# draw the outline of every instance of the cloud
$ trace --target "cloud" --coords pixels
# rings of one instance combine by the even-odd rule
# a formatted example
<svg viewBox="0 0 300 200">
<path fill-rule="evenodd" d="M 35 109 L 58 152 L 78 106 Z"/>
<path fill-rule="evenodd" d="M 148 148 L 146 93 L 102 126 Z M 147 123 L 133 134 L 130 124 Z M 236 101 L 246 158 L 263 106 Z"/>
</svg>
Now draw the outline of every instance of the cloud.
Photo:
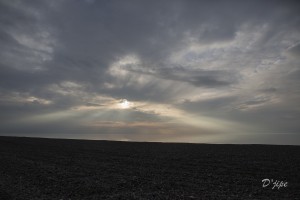
<svg viewBox="0 0 300 200">
<path fill-rule="evenodd" d="M 274 93 L 278 91 L 279 90 L 273 87 L 271 87 L 269 88 L 261 89 L 262 92 L 267 93 Z"/>
<path fill-rule="evenodd" d="M 155 76 L 162 79 L 184 82 L 191 84 L 197 87 L 220 87 L 227 86 L 234 83 L 236 81 L 233 72 L 218 70 L 203 70 L 199 69 L 197 70 L 189 69 L 189 67 L 175 67 L 171 68 L 163 68 L 151 69 L 151 72 L 135 70 L 133 69 L 128 69 L 128 71 L 135 73 L 148 75 Z"/>
<path fill-rule="evenodd" d="M 292 55 L 293 56 L 294 56 L 299 59 L 300 55 L 300 43 L 298 43 L 294 45 L 288 49 L 288 53 Z"/>
<path fill-rule="evenodd" d="M 165 134 L 183 141 L 205 140 L 203 133 L 211 133 L 212 137 L 206 141 L 222 141 L 225 137 L 219 135 L 221 129 L 228 133 L 231 126 L 242 133 L 264 131 L 270 133 L 279 131 L 295 133 L 300 130 L 297 121 L 299 117 L 299 44 L 300 38 L 299 3 L 295 1 L 208 1 L 140 1 L 132 0 L 124 2 L 104 1 L 79 1 L 73 2 L 66 0 L 52 2 L 31 0 L 26 2 L 15 0 L 0 3 L 0 100 L 2 134 L 6 133 L 13 134 L 45 132 L 49 135 L 60 132 L 82 134 L 89 131 L 96 138 L 98 128 L 109 133 L 115 133 L 115 137 L 105 136 L 111 138 L 172 141 Z M 119 111 L 116 105 L 122 99 L 126 99 L 135 106 Z M 141 118 L 144 124 L 151 125 L 148 132 L 140 122 Z M 26 116 L 33 120 L 25 122 L 18 121 Z M 38 123 L 38 116 L 45 116 L 43 123 Z M 180 131 L 187 132 L 186 137 L 180 135 Z M 90 125 L 96 121 L 99 126 L 95 127 Z M 56 117 L 63 121 L 51 120 Z M 70 115 L 59 115 L 66 112 Z M 175 125 L 169 122 L 175 122 L 180 125 Z M 152 136 L 151 131 L 158 133 Z"/>
</svg>

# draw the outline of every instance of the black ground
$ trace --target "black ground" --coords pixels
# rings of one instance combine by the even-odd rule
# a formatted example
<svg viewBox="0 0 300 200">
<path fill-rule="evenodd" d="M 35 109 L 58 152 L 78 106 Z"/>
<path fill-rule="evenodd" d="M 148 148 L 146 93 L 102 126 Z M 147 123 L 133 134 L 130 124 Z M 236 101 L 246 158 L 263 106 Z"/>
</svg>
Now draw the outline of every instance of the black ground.
<svg viewBox="0 0 300 200">
<path fill-rule="evenodd" d="M 0 137 L 0 199 L 6 200 L 13 199 L 25 200 L 30 199 L 121 199 L 290 199 L 300 199 L 300 146 L 243 145 L 182 144 L 146 143 L 74 140 Z M 263 189 L 261 181 L 265 178 L 287 182 L 287 187 L 273 190 L 271 184 Z"/>
</svg>

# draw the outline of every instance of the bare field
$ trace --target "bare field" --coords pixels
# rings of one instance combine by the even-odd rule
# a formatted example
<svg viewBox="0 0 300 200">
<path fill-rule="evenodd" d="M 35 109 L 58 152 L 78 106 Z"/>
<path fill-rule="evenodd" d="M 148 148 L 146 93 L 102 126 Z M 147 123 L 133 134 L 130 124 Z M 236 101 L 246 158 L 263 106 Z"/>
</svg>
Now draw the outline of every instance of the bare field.
<svg viewBox="0 0 300 200">
<path fill-rule="evenodd" d="M 147 143 L 100 141 L 53 139 L 7 137 L 0 137 L 0 199 L 6 200 L 13 199 L 65 199 L 147 199 L 290 199 L 300 199 L 300 146 L 248 145 L 185 144 Z M 285 187 L 271 189 L 273 184 L 263 187 L 262 180 L 267 179 L 288 182 Z"/>
</svg>

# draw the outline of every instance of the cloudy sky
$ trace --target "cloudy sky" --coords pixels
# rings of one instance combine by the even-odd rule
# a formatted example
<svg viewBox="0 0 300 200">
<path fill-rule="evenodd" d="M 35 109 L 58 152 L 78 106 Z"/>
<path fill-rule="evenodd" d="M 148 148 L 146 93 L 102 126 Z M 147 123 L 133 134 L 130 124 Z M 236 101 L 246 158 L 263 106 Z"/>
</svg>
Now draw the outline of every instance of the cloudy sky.
<svg viewBox="0 0 300 200">
<path fill-rule="evenodd" d="M 300 3 L 296 1 L 261 1 L 222 0 L 218 1 L 174 0 L 157 1 L 135 0 L 120 1 L 114 0 L 88 0 L 76 1 L 66 0 L 50 1 L 14 0 L 10 1 L 0 0 L 0 135 L 18 136 L 145 141 L 215 143 L 300 144 Z"/>
</svg>

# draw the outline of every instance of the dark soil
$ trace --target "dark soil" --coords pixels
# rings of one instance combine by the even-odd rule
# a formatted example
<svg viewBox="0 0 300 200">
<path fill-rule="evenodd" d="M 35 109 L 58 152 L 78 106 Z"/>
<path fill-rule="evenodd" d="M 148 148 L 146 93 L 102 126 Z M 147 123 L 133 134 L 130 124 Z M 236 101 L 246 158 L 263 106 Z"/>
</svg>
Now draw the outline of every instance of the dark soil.
<svg viewBox="0 0 300 200">
<path fill-rule="evenodd" d="M 18 199 L 22 200 L 31 199 L 73 199 L 173 199 L 290 199 L 300 199 L 300 146 L 246 145 L 183 144 L 146 143 L 76 140 L 5 137 L 0 137 L 0 200 Z M 264 178 L 288 182 L 287 187 L 277 188 L 272 189 L 273 184 L 263 188 L 261 183 Z"/>
</svg>

